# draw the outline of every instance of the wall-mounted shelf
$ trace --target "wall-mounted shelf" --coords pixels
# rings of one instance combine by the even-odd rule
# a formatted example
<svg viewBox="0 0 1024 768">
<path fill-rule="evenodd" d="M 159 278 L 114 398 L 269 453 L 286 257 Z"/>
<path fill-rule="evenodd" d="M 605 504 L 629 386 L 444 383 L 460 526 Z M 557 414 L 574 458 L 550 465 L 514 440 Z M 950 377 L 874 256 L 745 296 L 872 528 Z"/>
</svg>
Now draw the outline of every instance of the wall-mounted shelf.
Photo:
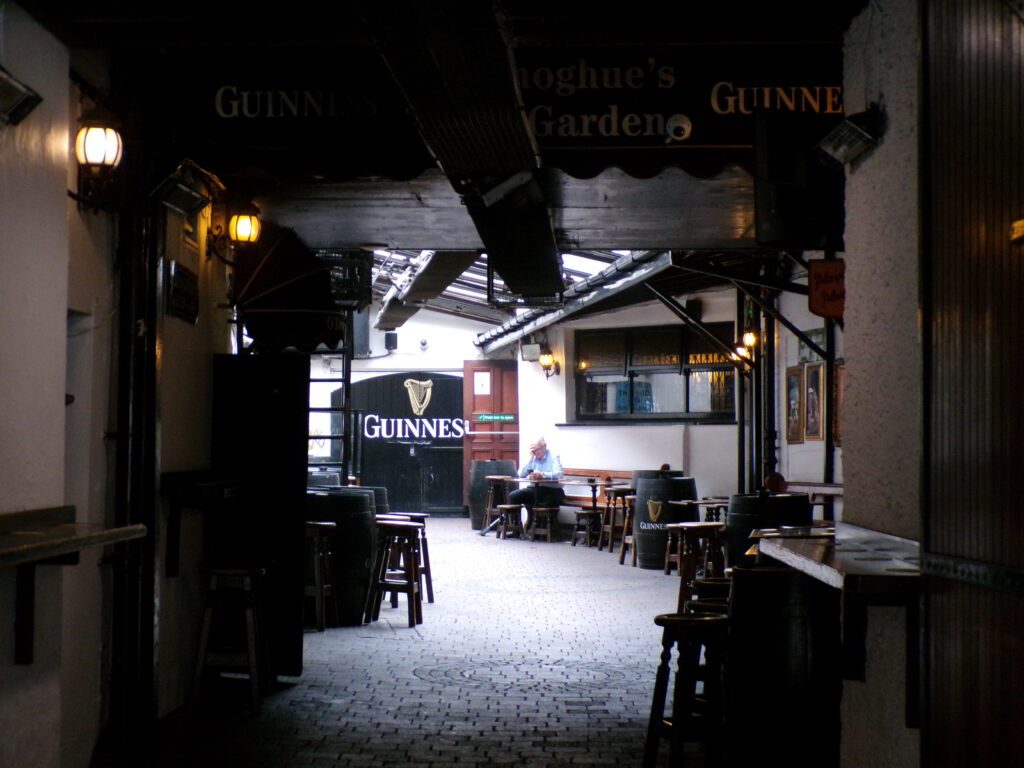
<svg viewBox="0 0 1024 768">
<path fill-rule="evenodd" d="M 146 536 L 147 528 L 142 524 L 112 528 L 98 524 L 76 523 L 73 505 L 0 515 L 0 568 L 16 567 L 16 599 L 14 623 L 16 664 L 31 664 L 33 660 L 35 597 L 35 569 L 37 565 L 73 565 L 78 563 L 79 553 L 83 549 L 137 539 Z"/>
</svg>

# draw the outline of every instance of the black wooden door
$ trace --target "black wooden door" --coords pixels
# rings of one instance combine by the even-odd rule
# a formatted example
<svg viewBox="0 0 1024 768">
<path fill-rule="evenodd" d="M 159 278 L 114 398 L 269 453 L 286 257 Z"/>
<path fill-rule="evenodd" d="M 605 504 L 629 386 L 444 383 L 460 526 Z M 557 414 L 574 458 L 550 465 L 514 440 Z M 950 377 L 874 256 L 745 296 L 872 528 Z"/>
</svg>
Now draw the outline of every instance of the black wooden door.
<svg viewBox="0 0 1024 768">
<path fill-rule="evenodd" d="M 394 511 L 461 511 L 461 487 L 462 441 L 466 426 L 462 418 L 462 378 L 454 375 L 425 372 L 408 372 L 389 374 L 357 382 L 352 385 L 352 405 L 362 413 L 362 453 L 358 471 L 363 485 L 387 487 L 390 508 Z"/>
</svg>

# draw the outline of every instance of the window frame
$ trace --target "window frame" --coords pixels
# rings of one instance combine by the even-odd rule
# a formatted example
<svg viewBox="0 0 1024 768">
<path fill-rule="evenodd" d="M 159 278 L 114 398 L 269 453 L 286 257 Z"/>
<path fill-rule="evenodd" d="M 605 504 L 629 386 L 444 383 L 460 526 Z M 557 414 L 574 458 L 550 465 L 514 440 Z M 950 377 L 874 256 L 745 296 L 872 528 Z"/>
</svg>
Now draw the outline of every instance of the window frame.
<svg viewBox="0 0 1024 768">
<path fill-rule="evenodd" d="M 704 351 L 700 342 L 702 338 L 697 332 L 686 326 L 661 325 L 606 329 L 579 329 L 574 332 L 575 349 L 574 380 L 575 401 L 572 424 L 640 423 L 661 422 L 715 424 L 736 424 L 736 369 L 732 362 L 708 363 L 689 363 L 688 358 L 692 352 Z M 647 413 L 635 411 L 635 381 L 639 374 L 676 373 L 683 388 L 683 411 L 660 413 Z M 607 375 L 624 376 L 628 383 L 629 413 L 595 414 L 581 414 L 582 388 L 591 377 Z M 690 374 L 697 372 L 713 372 L 717 371 L 733 373 L 733 403 L 730 411 L 690 411 Z M 679 356 L 679 363 L 672 365 L 631 365 L 635 338 L 656 332 L 669 332 L 677 338 L 676 350 Z M 621 365 L 589 368 L 584 372 L 579 369 L 581 350 L 585 347 L 587 338 L 623 333 L 625 342 Z M 706 323 L 708 329 L 730 337 L 734 332 L 734 322 Z"/>
</svg>

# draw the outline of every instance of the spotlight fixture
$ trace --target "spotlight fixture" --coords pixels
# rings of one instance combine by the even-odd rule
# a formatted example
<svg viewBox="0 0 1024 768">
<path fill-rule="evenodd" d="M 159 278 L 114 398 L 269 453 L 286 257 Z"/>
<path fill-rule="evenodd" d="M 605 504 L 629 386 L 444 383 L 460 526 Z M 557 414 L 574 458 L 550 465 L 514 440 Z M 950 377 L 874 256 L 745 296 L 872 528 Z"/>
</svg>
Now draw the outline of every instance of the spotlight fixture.
<svg viewBox="0 0 1024 768">
<path fill-rule="evenodd" d="M 882 108 L 873 102 L 866 111 L 849 115 L 817 144 L 817 148 L 823 155 L 840 164 L 851 163 L 877 144 L 881 139 L 885 129 L 886 119 Z"/>
<path fill-rule="evenodd" d="M 0 67 L 0 126 L 11 125 L 18 125 L 42 100 L 41 96 L 32 89 L 17 79 L 6 70 Z"/>
</svg>

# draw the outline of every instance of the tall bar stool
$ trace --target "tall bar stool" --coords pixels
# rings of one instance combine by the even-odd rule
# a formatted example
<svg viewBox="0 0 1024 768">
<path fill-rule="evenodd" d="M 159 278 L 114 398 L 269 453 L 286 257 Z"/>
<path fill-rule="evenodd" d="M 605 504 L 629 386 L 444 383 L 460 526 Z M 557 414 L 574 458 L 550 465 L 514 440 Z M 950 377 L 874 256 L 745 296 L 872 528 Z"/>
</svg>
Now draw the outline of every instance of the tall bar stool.
<svg viewBox="0 0 1024 768">
<path fill-rule="evenodd" d="M 625 555 L 628 550 L 632 550 L 631 559 L 631 566 L 637 567 L 637 553 L 635 545 L 634 520 L 635 514 L 635 507 L 636 495 L 627 495 L 623 497 L 623 502 L 625 506 L 619 562 L 620 566 L 625 563 Z"/>
<path fill-rule="evenodd" d="M 635 494 L 635 489 L 627 486 L 611 486 L 605 489 L 605 511 L 598 542 L 598 550 L 601 550 L 606 540 L 608 544 L 608 551 L 613 553 L 617 532 L 621 541 L 627 504 L 625 500 L 626 496 Z M 622 512 L 621 518 L 623 522 L 620 524 L 620 508 Z"/>
<path fill-rule="evenodd" d="M 728 637 L 729 618 L 723 615 L 705 614 L 665 614 L 655 617 L 655 623 L 663 628 L 661 660 L 656 675 L 652 705 L 645 744 L 643 768 L 656 768 L 660 738 L 668 738 L 670 746 L 670 765 L 683 765 L 683 749 L 686 742 L 703 742 L 705 750 L 705 767 L 724 766 L 725 706 L 723 686 L 724 659 Z M 669 668 L 673 646 L 678 647 L 678 664 L 674 685 L 671 717 L 664 716 L 670 672 Z M 703 692 L 698 696 L 696 683 L 703 678 Z M 702 650 L 706 662 L 702 669 L 700 663 Z"/>
<path fill-rule="evenodd" d="M 500 516 L 501 512 L 498 508 L 498 504 L 503 504 L 507 498 L 507 489 L 506 482 L 512 477 L 504 475 L 487 475 L 485 479 L 487 486 L 484 509 L 484 518 L 482 530 L 486 531 L 492 522 Z"/>
<path fill-rule="evenodd" d="M 722 576 L 724 568 L 723 539 L 725 523 L 713 522 L 685 522 L 667 524 L 668 537 L 666 543 L 664 572 L 668 574 L 674 563 L 678 569 L 680 584 L 678 610 L 682 612 L 688 594 L 692 593 L 692 586 L 699 576 L 706 578 Z"/>
<path fill-rule="evenodd" d="M 306 521 L 306 535 L 307 579 L 304 590 L 305 599 L 312 598 L 314 606 L 315 624 L 317 631 L 324 631 L 329 620 L 334 627 L 338 622 L 337 603 L 335 597 L 333 573 L 330 555 L 329 536 L 336 526 L 334 522 Z M 333 619 L 328 620 L 327 613 L 332 615 Z"/>
<path fill-rule="evenodd" d="M 422 524 L 406 520 L 388 519 L 377 519 L 379 544 L 364 616 L 364 623 L 379 620 L 381 601 L 388 592 L 394 597 L 404 593 L 407 601 L 409 626 L 413 627 L 423 622 L 419 569 L 419 543 Z M 399 567 L 390 567 L 397 563 Z"/>
<path fill-rule="evenodd" d="M 200 643 L 193 685 L 193 696 L 198 697 L 201 692 L 204 675 L 207 671 L 244 671 L 248 673 L 252 710 L 257 711 L 261 708 L 262 693 L 270 684 L 269 656 L 261 635 L 260 596 L 260 584 L 266 570 L 255 567 L 218 567 L 210 570 L 207 598 L 200 635 Z"/>
<path fill-rule="evenodd" d="M 428 603 L 434 603 L 434 599 L 432 583 L 432 572 L 430 561 L 426 522 L 430 517 L 430 513 L 420 512 L 402 512 L 402 516 L 414 522 L 421 524 L 419 543 L 419 572 L 421 580 L 421 593 L 425 589 Z"/>
</svg>

